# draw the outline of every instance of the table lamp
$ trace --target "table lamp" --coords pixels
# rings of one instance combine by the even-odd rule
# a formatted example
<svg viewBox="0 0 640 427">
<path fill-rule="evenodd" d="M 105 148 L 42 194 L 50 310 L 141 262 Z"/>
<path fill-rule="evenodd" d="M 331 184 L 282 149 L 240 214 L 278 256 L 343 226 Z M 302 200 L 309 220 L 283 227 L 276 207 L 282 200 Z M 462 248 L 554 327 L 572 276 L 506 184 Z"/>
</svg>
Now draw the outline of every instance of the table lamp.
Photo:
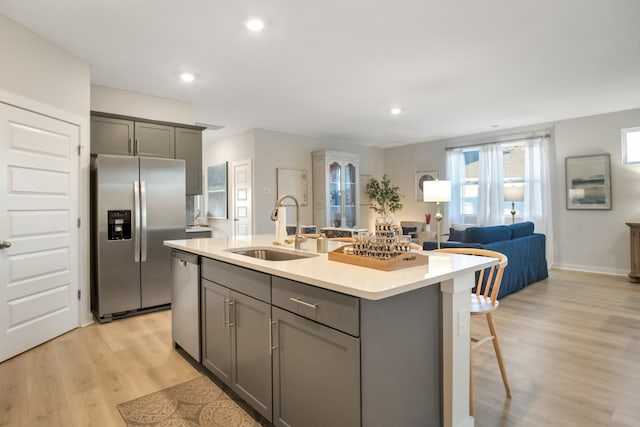
<svg viewBox="0 0 640 427">
<path fill-rule="evenodd" d="M 435 216 L 437 228 L 436 235 L 437 233 L 437 246 L 440 250 L 441 228 L 441 221 L 443 217 L 440 211 L 440 202 L 449 202 L 451 199 L 451 181 L 443 180 L 437 180 L 433 181 L 423 181 L 423 200 L 426 202 L 436 202 L 437 206 L 437 212 Z"/>
<path fill-rule="evenodd" d="M 515 223 L 515 214 L 516 216 L 515 203 L 517 201 L 524 201 L 524 186 L 520 185 L 504 185 L 504 201 L 511 201 L 512 205 L 512 208 L 510 212 L 512 216 L 512 223 Z"/>
</svg>

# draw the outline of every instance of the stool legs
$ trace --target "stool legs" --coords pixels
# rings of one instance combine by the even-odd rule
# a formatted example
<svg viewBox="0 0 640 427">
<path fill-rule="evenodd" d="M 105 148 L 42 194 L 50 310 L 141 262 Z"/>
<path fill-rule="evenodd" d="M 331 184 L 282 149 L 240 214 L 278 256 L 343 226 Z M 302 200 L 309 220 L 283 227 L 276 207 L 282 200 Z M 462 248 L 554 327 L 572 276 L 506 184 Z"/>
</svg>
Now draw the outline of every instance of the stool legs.
<svg viewBox="0 0 640 427">
<path fill-rule="evenodd" d="M 486 313 L 486 316 L 491 335 L 493 338 L 492 340 L 503 382 L 505 390 L 507 397 L 511 398 L 511 393 L 509 385 L 502 355 L 500 348 L 492 315 L 492 313 Z"/>
</svg>

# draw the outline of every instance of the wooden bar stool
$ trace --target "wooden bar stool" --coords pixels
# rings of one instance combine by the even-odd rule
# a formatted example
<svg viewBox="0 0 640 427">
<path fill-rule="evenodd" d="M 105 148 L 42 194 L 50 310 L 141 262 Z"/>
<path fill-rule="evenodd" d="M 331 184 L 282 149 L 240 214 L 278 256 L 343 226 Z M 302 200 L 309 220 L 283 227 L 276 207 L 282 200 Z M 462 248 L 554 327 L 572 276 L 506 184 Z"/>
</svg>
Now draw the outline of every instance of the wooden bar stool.
<svg viewBox="0 0 640 427">
<path fill-rule="evenodd" d="M 470 248 L 446 248 L 438 251 L 441 252 L 489 257 L 499 259 L 498 264 L 483 270 L 479 272 L 475 290 L 471 295 L 471 305 L 470 312 L 471 316 L 485 315 L 491 335 L 480 338 L 471 336 L 470 373 L 470 392 L 469 413 L 473 416 L 473 383 L 471 355 L 475 349 L 489 341 L 493 342 L 493 344 L 507 398 L 511 398 L 511 393 L 500 347 L 492 314 L 498 308 L 499 304 L 497 297 L 501 283 L 504 270 L 508 264 L 508 260 L 506 256 L 501 253 L 484 249 Z"/>
</svg>

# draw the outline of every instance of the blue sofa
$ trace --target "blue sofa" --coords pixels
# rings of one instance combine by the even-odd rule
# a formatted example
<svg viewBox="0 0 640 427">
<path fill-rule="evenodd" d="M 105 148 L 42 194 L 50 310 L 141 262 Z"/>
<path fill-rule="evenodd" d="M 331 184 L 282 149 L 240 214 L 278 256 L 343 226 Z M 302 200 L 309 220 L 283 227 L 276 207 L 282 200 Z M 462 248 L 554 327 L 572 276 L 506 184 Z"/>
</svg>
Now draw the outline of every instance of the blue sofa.
<svg viewBox="0 0 640 427">
<path fill-rule="evenodd" d="M 465 247 L 482 248 L 499 252 L 507 256 L 508 260 L 508 265 L 504 272 L 501 286 L 498 296 L 500 298 L 520 290 L 533 283 L 548 278 L 548 272 L 546 258 L 546 239 L 544 234 L 534 233 L 534 224 L 530 222 L 524 222 L 510 225 L 479 227 L 470 227 L 462 231 L 450 229 L 449 241 L 441 242 L 441 248 L 460 248 Z M 424 241 L 423 250 L 437 250 L 437 241 Z"/>
</svg>

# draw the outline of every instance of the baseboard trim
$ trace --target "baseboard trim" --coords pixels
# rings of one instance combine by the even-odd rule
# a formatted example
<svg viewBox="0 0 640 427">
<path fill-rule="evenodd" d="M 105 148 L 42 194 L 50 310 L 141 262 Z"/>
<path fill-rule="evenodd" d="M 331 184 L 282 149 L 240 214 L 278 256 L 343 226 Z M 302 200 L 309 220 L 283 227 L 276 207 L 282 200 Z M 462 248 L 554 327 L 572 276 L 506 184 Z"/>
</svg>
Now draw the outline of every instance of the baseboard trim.
<svg viewBox="0 0 640 427">
<path fill-rule="evenodd" d="M 613 276 L 627 276 L 630 271 L 624 270 L 594 267 L 592 266 L 575 265 L 569 264 L 554 264 L 551 269 L 565 270 L 582 272 L 591 273 L 601 274 Z"/>
</svg>

